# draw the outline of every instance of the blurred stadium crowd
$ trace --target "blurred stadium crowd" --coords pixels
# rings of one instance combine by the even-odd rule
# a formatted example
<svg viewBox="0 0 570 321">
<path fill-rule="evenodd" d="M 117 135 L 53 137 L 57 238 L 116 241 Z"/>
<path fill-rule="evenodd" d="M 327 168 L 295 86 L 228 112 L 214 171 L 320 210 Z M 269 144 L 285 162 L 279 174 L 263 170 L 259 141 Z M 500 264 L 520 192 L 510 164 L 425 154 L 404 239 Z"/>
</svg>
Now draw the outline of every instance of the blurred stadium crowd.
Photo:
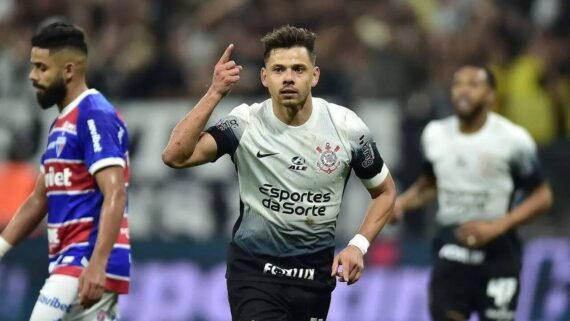
<svg viewBox="0 0 570 321">
<path fill-rule="evenodd" d="M 396 173 L 401 188 L 407 186 L 420 170 L 418 141 L 422 128 L 429 120 L 446 116 L 453 112 L 447 94 L 451 75 L 459 64 L 469 62 L 489 64 L 498 78 L 498 96 L 496 110 L 529 130 L 539 144 L 547 173 L 552 181 L 557 202 L 553 213 L 535 223 L 545 234 L 564 234 L 569 222 L 570 203 L 561 196 L 570 194 L 568 166 L 570 157 L 570 2 L 561 0 L 310 0 L 273 1 L 265 0 L 1 0 L 0 5 L 0 104 L 8 105 L 11 99 L 34 102 L 33 92 L 28 80 L 29 39 L 39 25 L 49 18 L 65 17 L 84 28 L 90 45 L 90 66 L 89 85 L 103 92 L 115 102 L 199 97 L 210 83 L 212 67 L 223 48 L 230 42 L 236 44 L 235 59 L 244 66 L 242 79 L 231 96 L 262 97 L 267 94 L 259 82 L 259 67 L 263 64 L 260 37 L 275 27 L 284 24 L 293 24 L 310 28 L 317 33 L 317 62 L 322 71 L 320 83 L 314 91 L 315 96 L 333 97 L 336 102 L 349 106 L 361 98 L 395 101 L 399 107 L 402 157 Z M 25 182 L 36 173 L 29 167 L 44 142 L 33 143 L 45 128 L 30 120 L 24 129 L 15 130 L 7 118 L 0 115 L 0 145 L 5 147 L 1 153 L 0 172 L 0 213 L 5 221 L 27 192 L 26 187 L 14 188 L 14 182 Z M 422 215 L 410 216 L 405 223 L 411 234 L 426 235 L 429 220 Z M 218 181 L 210 182 L 212 193 L 221 193 Z"/>
</svg>

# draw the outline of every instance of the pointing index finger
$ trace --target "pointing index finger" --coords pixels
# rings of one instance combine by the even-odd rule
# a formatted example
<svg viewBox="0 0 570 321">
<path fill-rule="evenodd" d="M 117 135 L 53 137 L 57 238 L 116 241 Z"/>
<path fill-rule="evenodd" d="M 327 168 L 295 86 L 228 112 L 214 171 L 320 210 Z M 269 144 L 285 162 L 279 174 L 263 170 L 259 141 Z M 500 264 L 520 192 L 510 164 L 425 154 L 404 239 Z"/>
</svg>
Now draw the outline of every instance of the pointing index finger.
<svg viewBox="0 0 570 321">
<path fill-rule="evenodd" d="M 226 49 L 218 62 L 218 64 L 222 64 L 228 62 L 232 52 L 234 48 L 234 44 L 230 44 Z"/>
</svg>

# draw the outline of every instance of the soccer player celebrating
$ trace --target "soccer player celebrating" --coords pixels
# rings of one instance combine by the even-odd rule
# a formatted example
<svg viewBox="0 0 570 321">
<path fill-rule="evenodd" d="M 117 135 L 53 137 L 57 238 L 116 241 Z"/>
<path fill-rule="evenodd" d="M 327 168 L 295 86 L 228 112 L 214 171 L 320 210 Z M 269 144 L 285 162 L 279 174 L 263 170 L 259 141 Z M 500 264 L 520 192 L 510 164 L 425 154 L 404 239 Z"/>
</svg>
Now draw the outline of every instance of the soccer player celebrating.
<svg viewBox="0 0 570 321">
<path fill-rule="evenodd" d="M 544 181 L 540 171 L 535 144 L 526 130 L 489 110 L 494 98 L 495 80 L 490 70 L 474 65 L 465 65 L 454 74 L 451 93 L 456 115 L 429 123 L 423 133 L 421 142 L 425 161 L 424 172 L 411 187 L 398 197 L 394 211 L 395 218 L 402 217 L 404 212 L 422 207 L 437 196 L 439 207 L 437 214 L 438 230 L 434 242 L 435 261 L 429 288 L 430 312 L 434 320 L 466 321 L 472 312 L 476 312 L 481 320 L 514 320 L 519 288 L 519 273 L 521 266 L 521 245 L 516 233 L 515 228 L 548 209 L 552 202 L 551 190 Z M 513 207 L 513 202 L 518 191 L 526 193 L 524 200 Z"/>
<path fill-rule="evenodd" d="M 39 104 L 44 110 L 56 104 L 60 112 L 50 128 L 46 149 L 41 158 L 41 173 L 38 178 L 33 192 L 21 206 L 0 236 L 0 257 L 30 233 L 47 214 L 49 249 L 49 277 L 42 288 L 31 316 L 30 321 L 77 320 L 116 320 L 118 316 L 118 294 L 127 293 L 129 284 L 130 254 L 126 208 L 127 198 L 126 188 L 128 176 L 128 139 L 125 124 L 112 105 L 96 90 L 87 88 L 85 81 L 88 51 L 82 30 L 75 26 L 64 22 L 56 22 L 40 29 L 32 39 L 30 79 L 35 87 Z"/>
<path fill-rule="evenodd" d="M 263 37 L 265 66 L 260 71 L 261 82 L 269 91 L 270 99 L 251 105 L 242 104 L 233 109 L 231 113 L 204 131 L 205 126 L 214 108 L 238 81 L 242 67 L 230 58 L 234 45 L 229 45 L 215 67 L 212 82 L 206 94 L 188 114 L 177 124 L 163 153 L 163 161 L 171 167 L 182 168 L 195 166 L 214 161 L 225 154 L 229 154 L 237 169 L 241 202 L 239 219 L 235 225 L 228 253 L 227 282 L 231 312 L 234 320 L 326 320 L 336 274 L 340 280 L 351 284 L 359 280 L 363 270 L 363 257 L 369 245 L 390 217 L 395 199 L 395 186 L 387 168 L 380 156 L 370 132 L 361 119 L 348 109 L 311 96 L 311 88 L 317 85 L 321 71 L 316 65 L 314 48 L 315 34 L 305 29 L 284 25 Z M 359 231 L 340 254 L 334 257 L 335 229 L 344 188 L 352 168 L 371 194 L 372 201 Z"/>
</svg>

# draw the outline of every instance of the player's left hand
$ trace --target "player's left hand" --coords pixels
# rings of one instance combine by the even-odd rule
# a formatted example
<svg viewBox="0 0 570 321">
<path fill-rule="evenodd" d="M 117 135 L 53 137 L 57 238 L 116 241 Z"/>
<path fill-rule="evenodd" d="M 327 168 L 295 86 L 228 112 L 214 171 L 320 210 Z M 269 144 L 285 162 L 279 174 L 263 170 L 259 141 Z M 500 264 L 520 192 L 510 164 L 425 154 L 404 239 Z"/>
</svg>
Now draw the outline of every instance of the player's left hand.
<svg viewBox="0 0 570 321">
<path fill-rule="evenodd" d="M 461 243 L 471 248 L 478 248 L 483 246 L 506 232 L 508 228 L 500 221 L 487 221 L 477 220 L 465 223 L 456 229 L 456 237 Z"/>
<path fill-rule="evenodd" d="M 347 285 L 351 285 L 359 280 L 363 271 L 364 267 L 363 255 L 361 251 L 356 246 L 349 245 L 335 257 L 333 263 L 331 276 L 337 276 L 340 282 L 347 282 Z M 340 266 L 342 266 L 342 271 L 338 271 Z"/>
<path fill-rule="evenodd" d="M 90 262 L 90 264 L 84 269 L 79 277 L 79 304 L 85 309 L 89 308 L 99 301 L 104 293 L 106 280 L 105 269 L 105 265 L 93 264 L 95 262 Z"/>
</svg>

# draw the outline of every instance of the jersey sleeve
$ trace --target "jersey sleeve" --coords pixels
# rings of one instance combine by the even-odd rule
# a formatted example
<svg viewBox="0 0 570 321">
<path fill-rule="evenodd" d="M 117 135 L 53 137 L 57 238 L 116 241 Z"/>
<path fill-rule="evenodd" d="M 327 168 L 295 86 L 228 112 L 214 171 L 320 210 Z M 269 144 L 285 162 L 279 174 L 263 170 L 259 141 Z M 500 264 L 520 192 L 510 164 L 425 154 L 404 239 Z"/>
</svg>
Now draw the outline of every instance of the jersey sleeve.
<svg viewBox="0 0 570 321">
<path fill-rule="evenodd" d="M 520 188 L 529 191 L 543 183 L 544 179 L 537 152 L 536 144 L 530 135 L 526 130 L 521 128 L 513 144 L 513 152 L 511 158 L 511 172 L 516 188 Z"/>
<path fill-rule="evenodd" d="M 239 142 L 248 123 L 248 105 L 243 104 L 233 109 L 227 116 L 226 116 L 218 120 L 218 122 L 204 131 L 208 133 L 214 138 L 217 146 L 217 152 L 215 161 L 225 154 L 233 156 L 239 144 Z"/>
<path fill-rule="evenodd" d="M 111 166 L 119 166 L 124 167 L 126 166 L 123 149 L 121 144 L 125 130 L 117 117 L 116 113 L 105 110 L 89 109 L 82 111 L 78 120 L 78 132 L 83 148 L 85 164 L 92 176 L 101 169 Z"/>
<path fill-rule="evenodd" d="M 433 168 L 433 164 L 428 154 L 428 150 L 430 141 L 434 139 L 430 137 L 431 135 L 432 128 L 429 123 L 423 131 L 421 137 L 420 143 L 420 147 L 422 167 L 422 174 L 427 176 L 431 178 L 435 178 L 434 170 Z"/>
<path fill-rule="evenodd" d="M 351 165 L 357 177 L 359 177 L 366 188 L 370 189 L 379 186 L 385 180 L 389 173 L 388 169 L 379 153 L 376 143 L 373 138 L 369 129 L 363 121 L 355 114 L 351 112 L 346 117 L 347 134 L 350 141 L 352 157 L 351 161 Z"/>
</svg>

